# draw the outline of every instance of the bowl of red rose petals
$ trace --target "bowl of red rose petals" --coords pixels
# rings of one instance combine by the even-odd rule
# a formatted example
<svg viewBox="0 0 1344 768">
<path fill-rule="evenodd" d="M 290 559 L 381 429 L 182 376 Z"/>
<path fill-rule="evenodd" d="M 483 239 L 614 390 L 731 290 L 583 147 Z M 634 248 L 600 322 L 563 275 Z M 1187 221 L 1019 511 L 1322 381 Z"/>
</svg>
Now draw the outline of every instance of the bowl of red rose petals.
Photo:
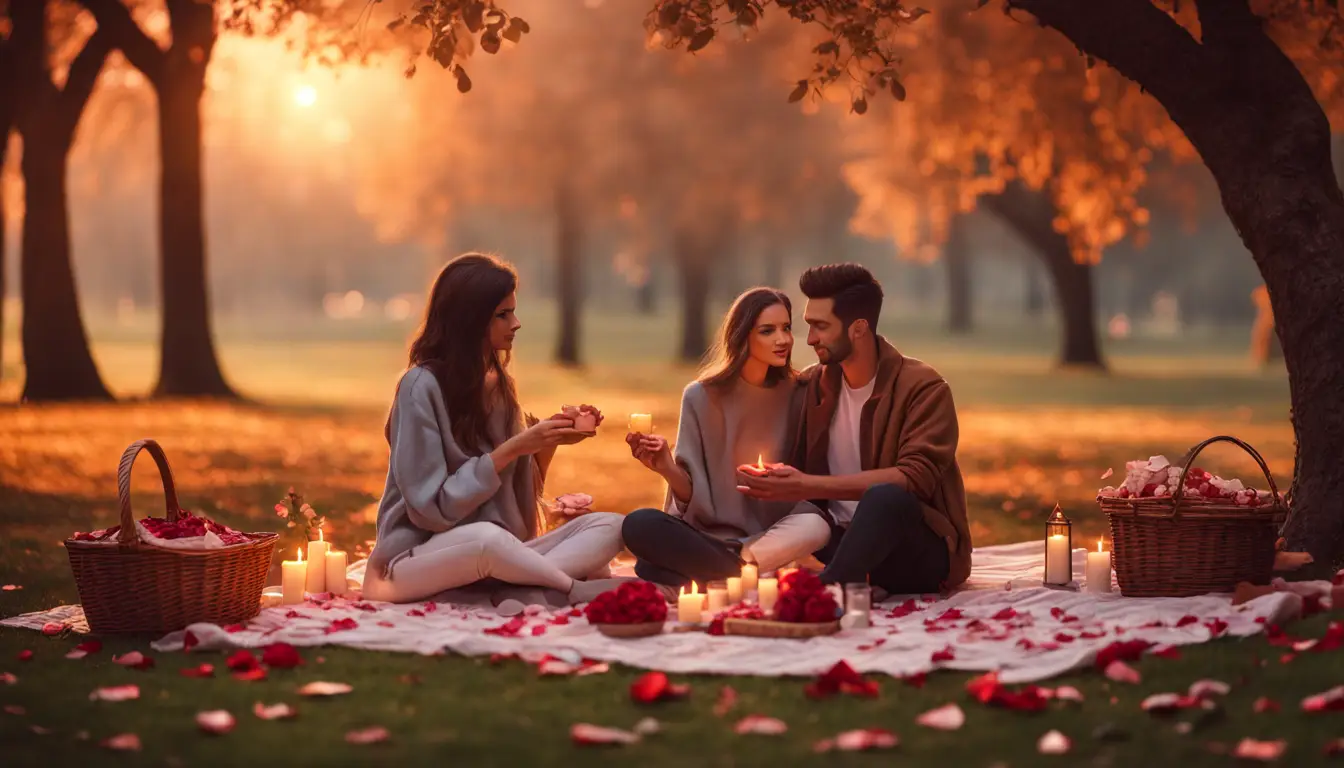
<svg viewBox="0 0 1344 768">
<path fill-rule="evenodd" d="M 617 589 L 602 593 L 585 607 L 585 614 L 590 624 L 594 626 L 604 635 L 615 638 L 633 638 L 650 636 L 662 633 L 668 610 L 666 599 L 656 586 L 646 581 L 630 581 L 622 584 Z"/>
<path fill-rule="evenodd" d="M 799 569 L 786 574 L 779 582 L 779 596 L 775 606 L 773 619 L 752 615 L 746 604 L 742 607 L 747 609 L 746 615 L 727 615 L 722 622 L 722 633 L 766 637 L 801 638 L 832 634 L 839 630 L 840 607 L 834 596 L 814 573 Z"/>
</svg>

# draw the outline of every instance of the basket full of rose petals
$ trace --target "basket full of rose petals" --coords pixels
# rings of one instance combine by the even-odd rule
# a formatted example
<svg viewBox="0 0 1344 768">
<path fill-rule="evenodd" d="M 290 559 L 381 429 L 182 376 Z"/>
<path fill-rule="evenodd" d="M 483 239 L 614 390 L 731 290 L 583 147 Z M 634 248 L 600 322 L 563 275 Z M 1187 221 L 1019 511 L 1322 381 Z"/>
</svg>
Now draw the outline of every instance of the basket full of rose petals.
<svg viewBox="0 0 1344 768">
<path fill-rule="evenodd" d="M 798 568 L 783 576 L 779 583 L 779 596 L 773 609 L 773 618 L 769 618 L 753 606 L 745 605 L 722 615 L 721 630 L 711 623 L 710 633 L 798 639 L 833 634 L 840 629 L 840 607 L 834 595 L 826 588 L 815 574 Z"/>
<path fill-rule="evenodd" d="M 601 593 L 585 607 L 585 614 L 589 622 L 606 636 L 618 638 L 631 638 L 651 636 L 662 633 L 668 612 L 666 599 L 656 586 L 646 581 L 631 581 L 623 583 L 616 589 Z"/>
<path fill-rule="evenodd" d="M 1237 583 L 1267 584 L 1272 574 L 1276 542 L 1289 511 L 1262 456 L 1249 445 L 1231 436 L 1217 436 L 1195 445 L 1177 467 L 1161 456 L 1126 463 L 1126 481 L 1118 487 L 1105 487 L 1098 492 L 1099 503 L 1109 520 L 1113 539 L 1112 558 L 1121 593 L 1127 596 L 1186 596 L 1233 591 Z M 1269 490 L 1246 487 L 1239 479 L 1227 480 L 1193 465 L 1204 448 L 1223 441 L 1239 446 L 1257 462 Z"/>
<path fill-rule="evenodd" d="M 75 534 L 64 542 L 90 630 L 99 634 L 176 631 L 198 621 L 223 625 L 241 622 L 257 614 L 277 536 L 273 533 L 245 533 L 181 509 L 167 458 L 158 443 L 149 438 L 133 442 L 123 453 L 118 470 L 120 524 L 106 530 Z M 131 509 L 130 485 L 133 463 L 142 450 L 148 452 L 159 468 L 167 509 L 165 517 L 136 520 Z"/>
</svg>

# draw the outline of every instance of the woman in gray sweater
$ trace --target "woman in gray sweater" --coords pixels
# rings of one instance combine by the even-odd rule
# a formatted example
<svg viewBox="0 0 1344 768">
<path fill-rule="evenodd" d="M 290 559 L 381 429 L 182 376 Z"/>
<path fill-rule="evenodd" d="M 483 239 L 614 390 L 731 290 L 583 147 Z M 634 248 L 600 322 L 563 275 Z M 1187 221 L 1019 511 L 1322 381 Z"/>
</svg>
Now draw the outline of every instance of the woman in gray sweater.
<svg viewBox="0 0 1344 768">
<path fill-rule="evenodd" d="M 615 585 L 608 579 L 582 580 L 602 572 L 621 548 L 621 515 L 590 512 L 540 537 L 539 494 L 556 447 L 586 438 L 563 413 L 541 421 L 522 415 L 513 381 L 506 367 L 520 323 L 515 314 L 517 277 L 511 266 L 489 255 L 465 254 L 447 264 L 433 284 L 423 324 L 411 346 L 409 368 L 400 381 L 385 431 L 390 447 L 389 470 L 378 513 L 376 542 L 368 563 L 363 593 L 368 599 L 409 603 L 488 578 L 511 584 L 551 588 L 567 595 L 571 603 L 584 602 Z"/>
<path fill-rule="evenodd" d="M 675 453 L 662 436 L 633 433 L 626 435 L 634 457 L 666 480 L 669 488 L 664 510 L 640 509 L 627 516 L 622 529 L 626 545 L 638 559 L 635 570 L 641 578 L 671 587 L 737 575 L 744 562 L 755 562 L 762 571 L 772 570 L 817 551 L 829 541 L 830 529 L 818 508 L 809 502 L 770 502 L 751 498 L 738 491 L 737 469 L 740 465 L 779 461 L 789 455 L 803 393 L 791 364 L 792 345 L 791 302 L 785 293 L 771 288 L 754 288 L 738 297 L 724 321 L 711 360 L 683 393 Z"/>
</svg>

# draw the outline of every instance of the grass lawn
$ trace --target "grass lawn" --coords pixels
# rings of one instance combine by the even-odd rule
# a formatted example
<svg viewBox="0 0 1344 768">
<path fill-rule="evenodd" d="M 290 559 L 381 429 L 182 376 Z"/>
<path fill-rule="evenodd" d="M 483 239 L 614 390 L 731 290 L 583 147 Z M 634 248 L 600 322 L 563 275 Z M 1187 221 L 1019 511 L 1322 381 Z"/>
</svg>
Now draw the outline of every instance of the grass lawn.
<svg viewBox="0 0 1344 768">
<path fill-rule="evenodd" d="M 18 676 L 16 685 L 0 685 L 0 704 L 22 707 L 26 714 L 0 714 L 0 764 L 11 765 L 87 762 L 186 765 L 257 763 L 560 765 L 578 762 L 737 765 L 774 763 L 877 764 L 892 760 L 977 766 L 1054 764 L 1127 765 L 1154 758 L 1170 764 L 1223 765 L 1232 760 L 1209 749 L 1248 737 L 1287 739 L 1287 765 L 1321 762 L 1325 741 L 1344 734 L 1335 713 L 1308 717 L 1297 710 L 1300 698 L 1343 682 L 1333 654 L 1302 653 L 1288 664 L 1261 638 L 1187 648 L 1180 660 L 1145 659 L 1139 686 L 1113 685 L 1093 671 L 1053 682 L 1077 685 L 1087 700 L 1034 715 L 987 709 L 964 696 L 965 674 L 936 673 L 920 691 L 888 678 L 878 700 L 809 701 L 800 680 L 691 677 L 691 698 L 644 709 L 631 703 L 626 689 L 638 672 L 622 668 L 586 678 L 539 679 L 527 665 L 444 656 L 427 658 L 326 648 L 304 651 L 307 665 L 260 682 L 181 678 L 177 668 L 222 658 L 167 654 L 148 672 L 112 665 L 111 652 L 146 649 L 148 638 L 111 640 L 103 652 L 77 662 L 61 658 L 79 638 L 47 638 L 32 632 L 0 630 L 0 670 Z M 272 504 L 293 484 L 331 521 L 331 539 L 353 551 L 372 537 L 372 513 L 386 473 L 385 404 L 400 366 L 403 330 L 370 332 L 353 341 L 316 333 L 280 344 L 224 329 L 223 357 L 233 379 L 268 406 L 193 403 L 60 407 L 0 407 L 0 583 L 24 587 L 0 593 L 0 616 L 78 600 L 60 541 L 71 531 L 105 526 L 115 521 L 115 464 L 122 448 L 136 437 L 155 436 L 168 450 L 184 505 L 246 530 L 273 528 Z M 1293 463 L 1284 378 L 1247 371 L 1235 339 L 1139 343 L 1110 349 L 1113 376 L 1053 372 L 1048 365 L 1052 332 L 1003 328 L 957 342 L 911 331 L 901 347 L 939 367 L 951 381 L 961 409 L 961 451 L 977 545 L 1038 537 L 1046 511 L 1059 500 L 1088 538 L 1105 532 L 1091 499 L 1105 469 L 1162 452 L 1174 458 L 1205 436 L 1231 432 L 1258 446 L 1285 487 Z M 669 325 L 641 319 L 625 324 L 594 348 L 590 367 L 570 371 L 521 361 L 517 369 L 525 406 L 540 410 L 575 401 L 595 402 L 611 415 L 615 428 L 557 457 L 547 492 L 589 491 L 600 508 L 623 511 L 660 501 L 662 485 L 630 459 L 620 436 L 626 413 L 649 410 L 663 433 L 674 434 L 679 391 L 692 372 L 659 361 Z M 1201 677 L 1232 684 L 1220 718 L 1185 734 L 1137 709 L 1148 693 L 1182 690 Z M 99 338 L 98 359 L 113 388 L 129 394 L 147 387 L 154 366 L 152 348 L 139 338 Z M 566 729 L 578 721 L 628 728 L 647 714 L 662 720 L 664 731 L 636 746 L 610 749 L 572 747 Z M 895 730 L 903 742 L 895 753 L 812 755 L 811 743 L 845 729 L 871 726 Z M 915 715 L 949 701 L 961 702 L 969 720 L 962 730 L 947 734 L 915 726 Z M 747 712 L 777 716 L 791 726 L 783 737 L 738 737 L 729 726 Z M 159 514 L 162 502 L 152 464 L 145 460 L 132 481 L 137 512 Z M 195 711 L 228 708 L 240 721 L 232 735 L 211 738 L 196 731 Z M 294 688 L 314 678 L 349 682 L 355 693 L 327 701 L 301 700 Z M 1251 479 L 1253 465 L 1224 446 L 1200 463 L 1226 475 Z M 1054 727 L 1074 738 L 1074 751 L 1062 759 L 1036 755 L 1035 739 Z M 89 702 L 92 688 L 130 682 L 141 685 L 141 700 L 122 703 Z M 296 721 L 262 722 L 249 713 L 255 701 L 295 703 Z M 382 724 L 393 733 L 388 743 L 351 747 L 341 738 L 347 730 Z M 145 751 L 133 756 L 102 750 L 96 741 L 121 732 L 139 733 Z M 712 703 L 724 683 L 740 692 L 740 705 L 725 719 L 712 715 Z M 1103 744 L 1089 735 L 1105 722 L 1129 734 L 1127 741 Z M 1315 617 L 1292 628 L 1300 636 L 1320 636 L 1329 617 Z M 1253 714 L 1252 701 L 1264 694 L 1282 702 L 1281 713 Z M 519 361 L 545 359 L 544 339 L 521 347 Z M 12 357 L 0 395 L 16 392 Z M 280 547 L 294 549 L 299 535 L 284 530 Z M 23 648 L 35 651 L 32 661 L 15 660 Z M 56 730 L 38 736 L 32 723 Z"/>
</svg>

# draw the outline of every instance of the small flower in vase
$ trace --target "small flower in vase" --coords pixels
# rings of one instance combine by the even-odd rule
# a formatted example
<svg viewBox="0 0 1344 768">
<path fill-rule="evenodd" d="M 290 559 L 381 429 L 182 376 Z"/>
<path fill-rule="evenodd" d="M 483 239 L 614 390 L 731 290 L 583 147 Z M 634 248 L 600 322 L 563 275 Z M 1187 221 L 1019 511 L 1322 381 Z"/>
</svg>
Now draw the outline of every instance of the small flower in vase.
<svg viewBox="0 0 1344 768">
<path fill-rule="evenodd" d="M 297 493 L 292 487 L 288 490 L 286 497 L 274 506 L 278 516 L 288 520 L 287 527 L 294 527 L 301 522 L 306 527 L 306 536 L 309 540 L 320 537 L 320 532 L 325 526 L 325 518 L 318 515 L 314 509 L 304 501 L 302 495 Z"/>
</svg>

